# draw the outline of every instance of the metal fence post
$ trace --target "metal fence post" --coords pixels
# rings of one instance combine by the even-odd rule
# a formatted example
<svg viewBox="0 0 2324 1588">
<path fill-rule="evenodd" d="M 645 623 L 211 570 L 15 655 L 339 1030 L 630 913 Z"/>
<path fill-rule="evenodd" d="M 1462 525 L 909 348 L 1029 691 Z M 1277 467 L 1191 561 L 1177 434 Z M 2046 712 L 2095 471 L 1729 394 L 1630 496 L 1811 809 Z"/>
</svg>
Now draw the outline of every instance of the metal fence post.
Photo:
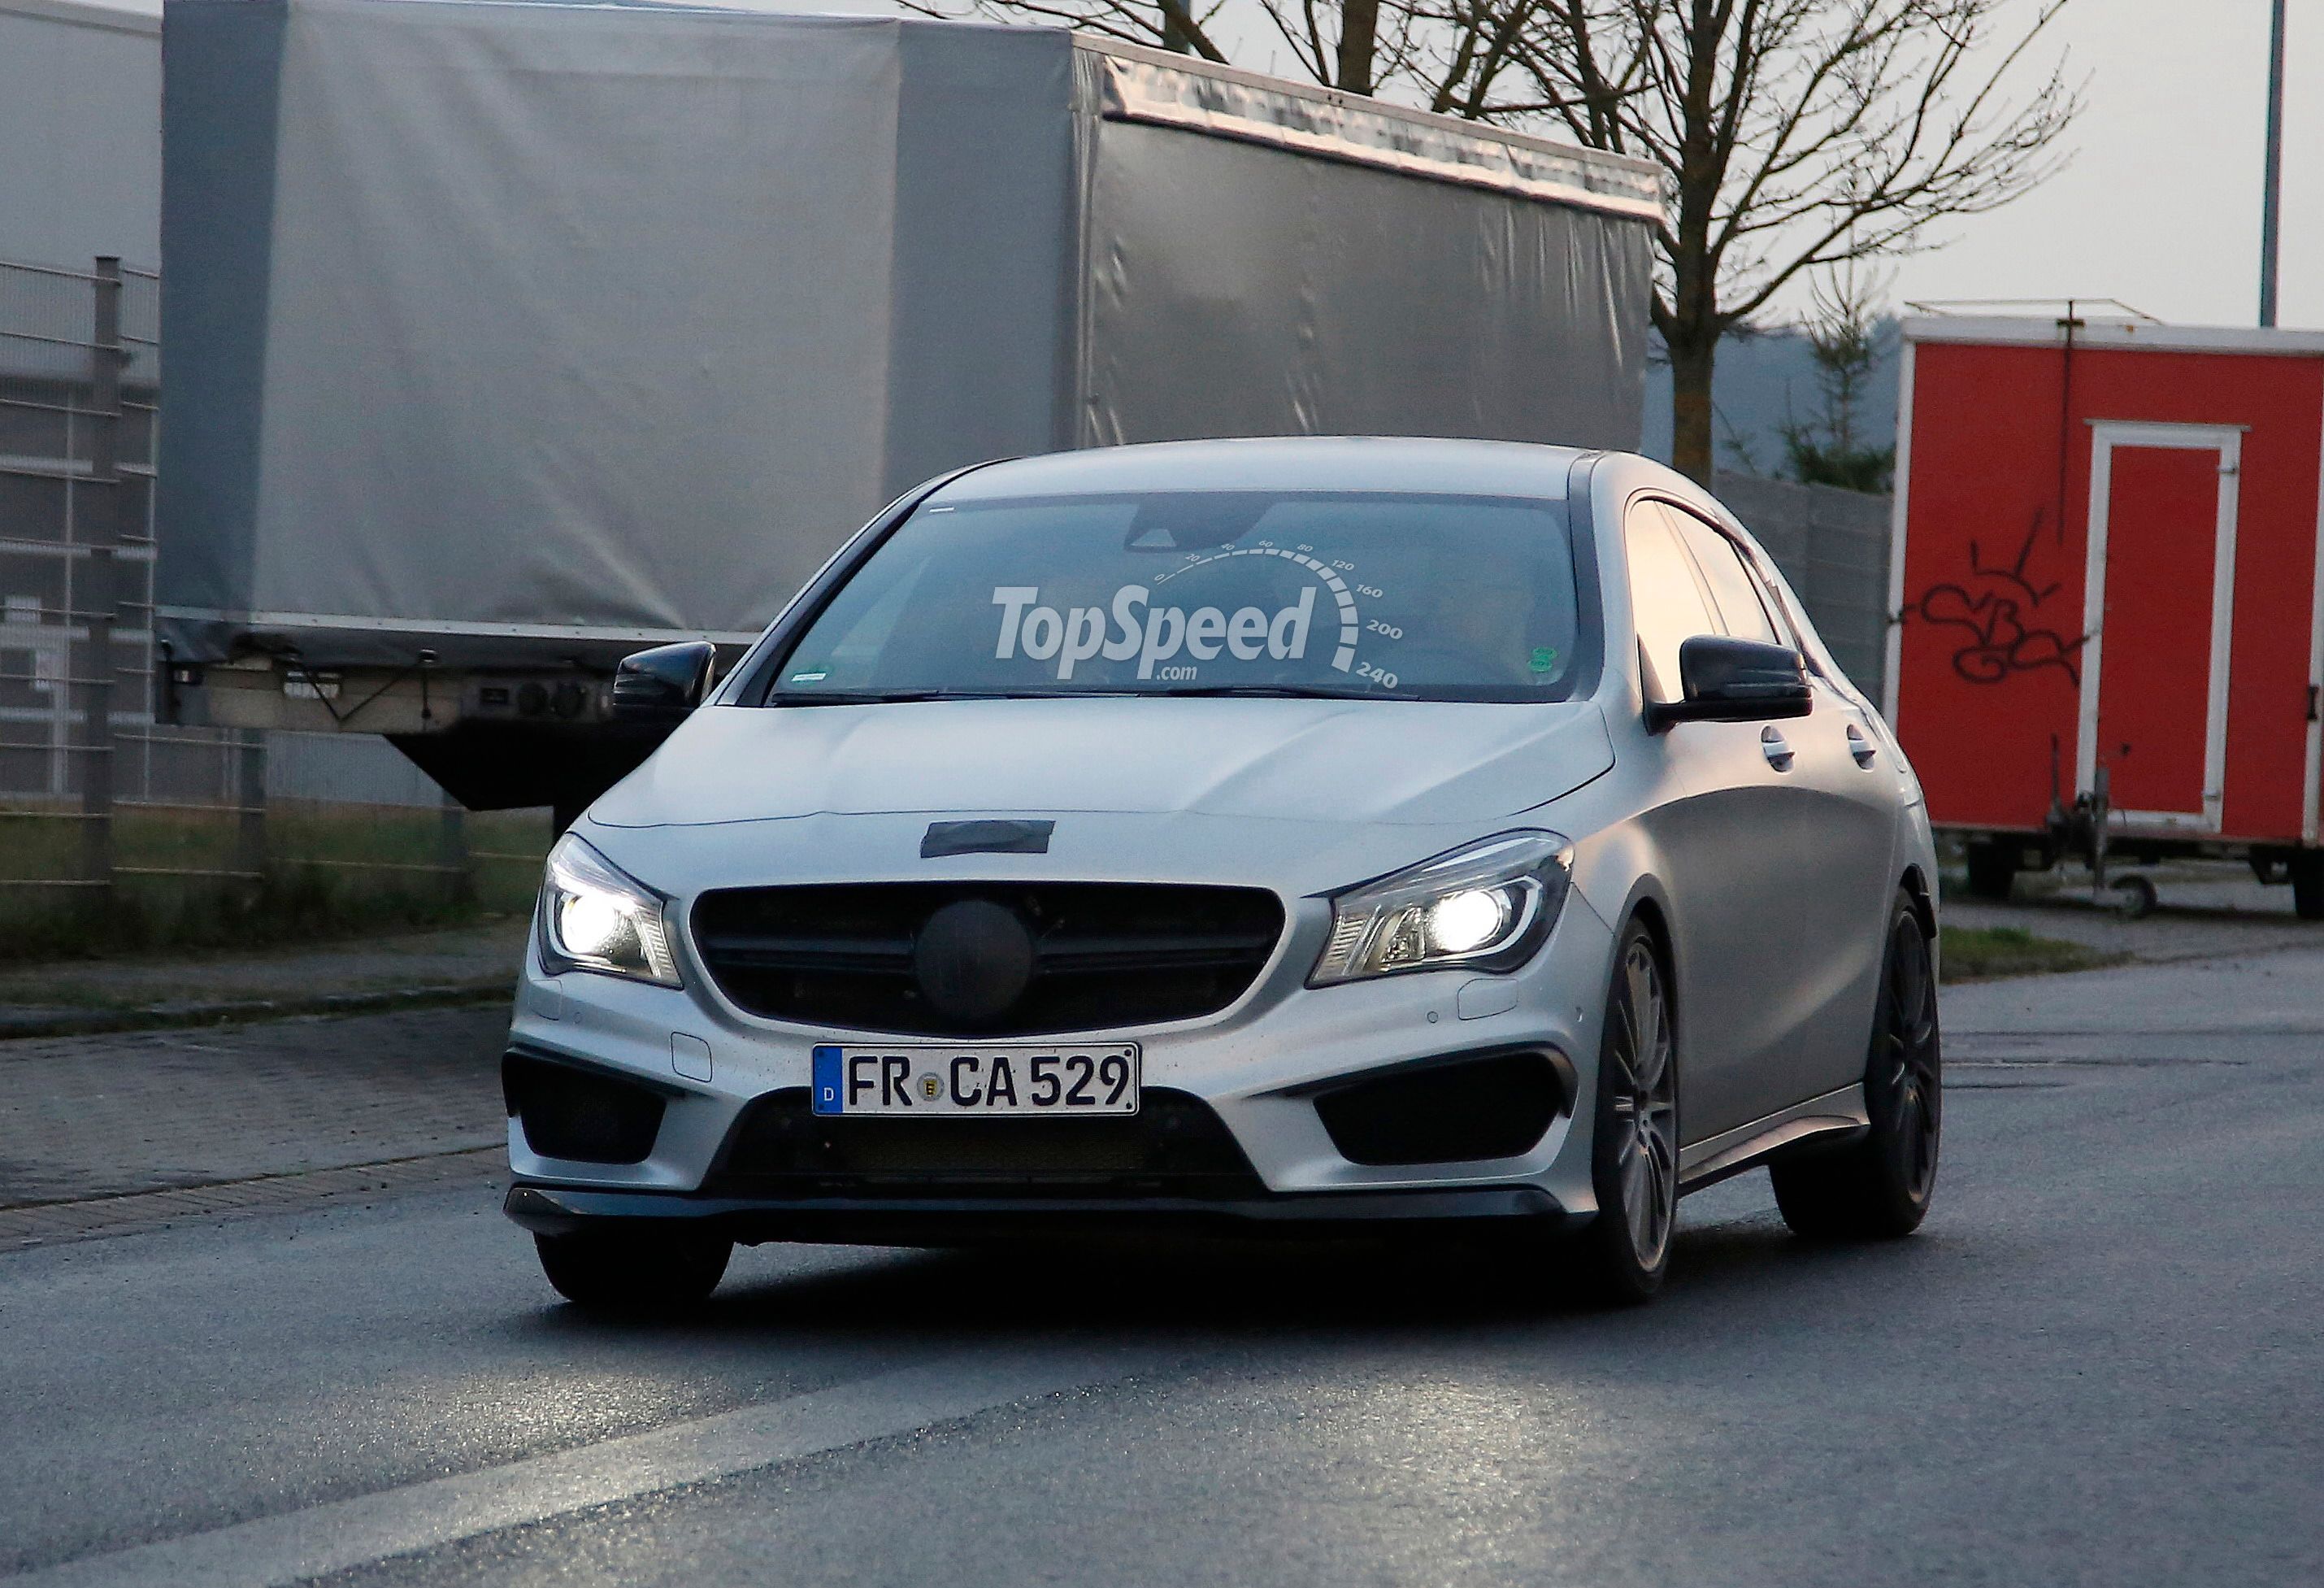
<svg viewBox="0 0 2324 1588">
<path fill-rule="evenodd" d="M 465 820 L 465 808 L 448 793 L 442 796 L 438 829 L 438 864 L 447 868 L 444 873 L 447 903 L 465 904 L 475 897 L 475 881 Z"/>
<path fill-rule="evenodd" d="M 237 819 L 234 870 L 250 874 L 249 888 L 254 891 L 268 871 L 267 787 L 267 743 L 264 733 L 255 730 L 244 732 L 236 756 Z"/>
<path fill-rule="evenodd" d="M 117 256 L 97 256 L 94 263 L 90 457 L 87 482 L 93 489 L 82 598 L 87 646 L 79 673 L 84 681 L 82 796 L 82 871 L 97 898 L 111 898 L 116 861 L 114 825 L 116 744 L 112 717 L 117 662 L 114 639 L 118 596 L 116 558 L 124 499 L 119 469 L 123 348 L 121 337 L 121 262 Z"/>
</svg>

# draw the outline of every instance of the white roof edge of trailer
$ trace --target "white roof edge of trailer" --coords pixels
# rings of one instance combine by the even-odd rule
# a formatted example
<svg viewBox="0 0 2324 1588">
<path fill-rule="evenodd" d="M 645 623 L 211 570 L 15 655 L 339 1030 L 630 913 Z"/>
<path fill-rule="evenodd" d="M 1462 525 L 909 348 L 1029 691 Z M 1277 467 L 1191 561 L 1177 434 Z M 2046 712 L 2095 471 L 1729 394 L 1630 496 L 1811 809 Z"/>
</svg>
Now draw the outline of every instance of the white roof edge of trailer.
<svg viewBox="0 0 2324 1588">
<path fill-rule="evenodd" d="M 1665 219 L 1660 168 L 1648 161 L 1572 144 L 1092 34 L 1075 33 L 1075 47 L 1106 58 L 1103 115 L 1111 119 L 1168 125 L 1652 222 Z"/>
<path fill-rule="evenodd" d="M 162 29 L 161 0 L 0 0 L 0 14 L 34 17 L 99 30 L 158 38 Z"/>
<path fill-rule="evenodd" d="M 629 642 L 707 639 L 718 643 L 748 644 L 761 638 L 763 629 L 706 632 L 693 628 L 576 623 L 495 622 L 434 617 L 405 619 L 373 615 L 241 610 L 163 604 L 153 608 L 156 618 L 217 623 L 247 630 L 338 630 L 351 632 L 432 634 L 473 638 L 505 638 Z"/>
<path fill-rule="evenodd" d="M 2077 347 L 2148 348 L 2157 350 L 2289 355 L 2324 355 L 2324 331 L 2245 327 L 2200 327 L 2137 319 L 2089 319 L 2075 328 L 2074 344 Z M 2063 324 L 2054 317 L 1920 315 L 1905 317 L 1900 323 L 1901 335 L 1907 342 L 2054 346 L 2063 344 Z"/>
</svg>

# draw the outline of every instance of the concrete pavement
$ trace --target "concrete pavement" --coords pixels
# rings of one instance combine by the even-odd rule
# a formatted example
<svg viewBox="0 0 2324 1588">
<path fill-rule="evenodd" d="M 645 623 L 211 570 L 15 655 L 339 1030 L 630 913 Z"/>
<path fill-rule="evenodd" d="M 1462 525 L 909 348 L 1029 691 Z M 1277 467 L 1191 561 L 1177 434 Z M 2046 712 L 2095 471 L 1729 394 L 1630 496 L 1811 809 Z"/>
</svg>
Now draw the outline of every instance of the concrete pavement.
<svg viewBox="0 0 2324 1588">
<path fill-rule="evenodd" d="M 1598 1314 L 1517 1299 L 1496 1260 L 1475 1253 L 1133 1251 L 1010 1259 L 773 1248 L 744 1253 L 706 1314 L 687 1325 L 613 1329 L 556 1306 L 487 1186 L 440 1188 L 0 1256 L 0 1353 L 11 1387 L 13 1461 L 0 1464 L 0 1571 L 81 1563 L 53 1581 L 595 1582 L 1130 1583 L 2310 1583 L 2324 1579 L 2324 1354 L 2315 1235 L 2324 1202 L 2324 953 L 2309 951 L 1949 989 L 1946 1158 L 1937 1211 L 1918 1239 L 1878 1247 L 1812 1247 L 1784 1233 L 1758 1175 L 1686 1204 L 1671 1291 L 1644 1312 Z"/>
<path fill-rule="evenodd" d="M 505 1006 L 486 1006 L 336 1018 L 300 1018 L 237 1026 L 0 1041 L 0 1249 L 245 1211 L 278 1211 L 309 1200 L 456 1180 L 483 1185 L 504 1167 L 505 1124 L 496 1066 L 508 1021 Z"/>
</svg>

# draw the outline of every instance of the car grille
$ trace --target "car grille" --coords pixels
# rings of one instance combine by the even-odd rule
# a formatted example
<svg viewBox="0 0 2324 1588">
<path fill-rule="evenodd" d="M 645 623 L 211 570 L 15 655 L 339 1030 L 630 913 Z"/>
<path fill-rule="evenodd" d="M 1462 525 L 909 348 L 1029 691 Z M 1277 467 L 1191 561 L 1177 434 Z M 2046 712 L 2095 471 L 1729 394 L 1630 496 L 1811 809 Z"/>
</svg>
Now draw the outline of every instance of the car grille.
<svg viewBox="0 0 2324 1588">
<path fill-rule="evenodd" d="M 703 894 L 691 913 L 694 945 L 723 993 L 751 1013 L 816 1025 L 894 1033 L 1009 1036 L 1103 1029 L 1195 1018 L 1222 1010 L 1252 985 L 1281 935 L 1285 915 L 1278 898 L 1263 890 L 1213 886 L 1074 882 L 1033 884 L 887 883 L 718 890 Z M 1015 937 L 1014 955 L 984 953 L 982 941 L 932 966 L 956 935 L 925 930 L 939 911 L 981 910 L 974 930 Z M 979 977 L 1010 978 L 994 989 L 976 986 Z"/>
<path fill-rule="evenodd" d="M 1137 1116 L 1065 1119 L 853 1119 L 814 1115 L 806 1088 L 773 1092 L 752 1102 L 736 1123 L 702 1192 L 710 1196 L 1169 1196 L 1213 1199 L 1261 1196 L 1264 1189 L 1224 1125 L 1208 1106 L 1188 1094 L 1148 1088 Z"/>
</svg>

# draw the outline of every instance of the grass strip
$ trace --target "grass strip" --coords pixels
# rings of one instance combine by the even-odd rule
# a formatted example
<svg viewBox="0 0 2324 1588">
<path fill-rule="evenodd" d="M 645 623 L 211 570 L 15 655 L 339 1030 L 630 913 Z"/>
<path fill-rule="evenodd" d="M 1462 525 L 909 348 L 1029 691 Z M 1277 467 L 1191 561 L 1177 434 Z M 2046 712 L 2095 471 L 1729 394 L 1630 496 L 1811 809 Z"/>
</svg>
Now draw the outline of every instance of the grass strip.
<svg viewBox="0 0 2324 1588">
<path fill-rule="evenodd" d="M 1946 984 L 2094 969 L 2124 963 L 2131 957 L 2128 954 L 2098 949 L 2079 943 L 2038 936 L 2018 927 L 1962 927 L 1948 925 L 1941 928 L 1941 979 Z"/>
</svg>

